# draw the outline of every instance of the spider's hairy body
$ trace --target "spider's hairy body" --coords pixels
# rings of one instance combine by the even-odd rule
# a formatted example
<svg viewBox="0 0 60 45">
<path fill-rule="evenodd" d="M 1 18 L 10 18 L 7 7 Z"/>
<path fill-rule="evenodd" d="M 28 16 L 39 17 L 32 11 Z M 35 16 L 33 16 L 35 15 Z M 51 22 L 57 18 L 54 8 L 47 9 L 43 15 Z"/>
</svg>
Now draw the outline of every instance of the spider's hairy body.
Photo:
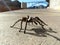
<svg viewBox="0 0 60 45">
<path fill-rule="evenodd" d="M 29 18 L 24 17 L 20 20 L 26 22 L 26 20 Z"/>
</svg>

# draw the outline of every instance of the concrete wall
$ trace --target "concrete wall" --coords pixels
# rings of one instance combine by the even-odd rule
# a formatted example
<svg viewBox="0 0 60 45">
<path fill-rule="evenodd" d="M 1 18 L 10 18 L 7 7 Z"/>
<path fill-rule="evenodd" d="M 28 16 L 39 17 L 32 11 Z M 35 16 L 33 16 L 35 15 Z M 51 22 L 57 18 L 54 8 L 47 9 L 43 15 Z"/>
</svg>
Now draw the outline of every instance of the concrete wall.
<svg viewBox="0 0 60 45">
<path fill-rule="evenodd" d="M 60 0 L 50 0 L 50 8 L 55 9 L 60 9 Z"/>
</svg>

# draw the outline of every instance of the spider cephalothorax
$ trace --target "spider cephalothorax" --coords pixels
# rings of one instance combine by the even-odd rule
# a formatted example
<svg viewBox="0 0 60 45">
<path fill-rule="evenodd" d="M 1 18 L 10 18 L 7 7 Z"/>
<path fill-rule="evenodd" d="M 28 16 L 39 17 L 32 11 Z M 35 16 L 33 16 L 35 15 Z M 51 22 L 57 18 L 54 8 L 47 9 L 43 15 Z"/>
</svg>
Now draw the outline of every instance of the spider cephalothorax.
<svg viewBox="0 0 60 45">
<path fill-rule="evenodd" d="M 25 22 L 26 22 L 25 27 L 24 34 L 26 32 L 27 24 L 28 23 L 33 23 L 31 24 L 35 23 L 37 26 L 37 24 L 41 25 L 41 26 L 44 30 L 44 25 L 48 26 L 46 25 L 48 24 L 46 24 L 38 17 L 32 17 L 26 16 L 28 17 L 21 17 L 23 18 L 18 20 L 10 27 L 14 27 L 14 26 L 17 22 L 21 21 L 21 27 L 19 31 L 19 33 L 22 29 L 22 23 Z"/>
</svg>

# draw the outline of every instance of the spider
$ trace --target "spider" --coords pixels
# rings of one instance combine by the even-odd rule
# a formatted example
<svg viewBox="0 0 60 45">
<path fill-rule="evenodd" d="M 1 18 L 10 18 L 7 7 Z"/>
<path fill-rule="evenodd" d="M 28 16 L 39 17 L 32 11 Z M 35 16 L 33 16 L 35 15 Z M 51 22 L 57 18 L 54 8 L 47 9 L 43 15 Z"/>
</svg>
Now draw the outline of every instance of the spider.
<svg viewBox="0 0 60 45">
<path fill-rule="evenodd" d="M 21 21 L 21 27 L 19 31 L 19 33 L 22 29 L 22 23 L 25 22 L 26 22 L 25 27 L 24 34 L 26 32 L 27 24 L 28 23 L 33 23 L 31 24 L 35 23 L 37 26 L 39 22 L 39 24 L 40 24 L 43 29 L 44 29 L 44 25 L 48 26 L 47 25 L 47 24 L 42 21 L 39 17 L 33 17 L 35 18 L 31 17 L 27 16 L 28 17 L 22 17 L 22 19 L 17 20 L 11 27 L 11 28 L 15 26 L 14 25 L 20 21 Z"/>
</svg>

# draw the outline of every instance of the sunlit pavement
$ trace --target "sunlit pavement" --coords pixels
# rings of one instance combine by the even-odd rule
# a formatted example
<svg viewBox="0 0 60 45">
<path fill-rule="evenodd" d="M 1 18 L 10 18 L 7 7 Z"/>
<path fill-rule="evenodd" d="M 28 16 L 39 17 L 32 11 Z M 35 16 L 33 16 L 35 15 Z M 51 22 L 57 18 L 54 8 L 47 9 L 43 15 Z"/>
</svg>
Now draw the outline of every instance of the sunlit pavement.
<svg viewBox="0 0 60 45">
<path fill-rule="evenodd" d="M 51 10 L 47 9 L 23 9 L 25 10 L 20 10 L 12 11 L 4 12 L 0 13 L 0 45 L 60 45 L 60 11 Z M 19 32 L 20 25 L 20 22 L 15 25 L 16 28 L 10 28 L 10 26 L 14 24 L 14 22 L 21 18 L 25 16 L 26 17 L 28 15 L 33 17 L 37 16 L 42 19 L 45 23 L 47 23 L 49 27 L 51 27 L 53 31 L 48 31 L 50 30 L 45 31 L 45 34 L 44 32 L 40 34 L 37 33 L 36 35 L 36 30 L 29 30 L 33 28 L 31 27 L 35 28 L 39 27 L 40 29 L 41 25 L 40 27 L 35 25 L 36 26 L 30 25 L 29 24 L 27 28 L 28 30 L 27 29 L 26 34 L 24 34 L 24 30 L 21 30 L 23 31 Z M 25 22 L 23 25 L 23 29 L 24 28 L 24 26 Z M 45 35 L 46 36 L 41 36 L 41 35 Z M 37 28 L 37 30 L 38 30 L 38 29 Z M 56 32 L 58 33 L 55 33 Z"/>
</svg>

